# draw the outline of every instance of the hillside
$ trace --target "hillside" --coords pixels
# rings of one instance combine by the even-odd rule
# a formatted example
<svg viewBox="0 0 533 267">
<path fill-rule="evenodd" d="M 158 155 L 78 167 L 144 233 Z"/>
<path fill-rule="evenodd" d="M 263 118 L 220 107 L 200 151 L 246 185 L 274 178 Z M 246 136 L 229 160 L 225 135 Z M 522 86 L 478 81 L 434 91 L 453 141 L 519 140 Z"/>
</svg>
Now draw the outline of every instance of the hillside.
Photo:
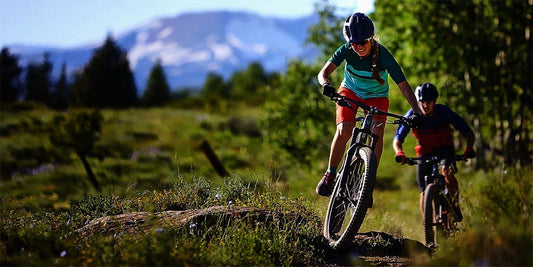
<svg viewBox="0 0 533 267">
<path fill-rule="evenodd" d="M 418 194 L 414 180 L 415 168 L 395 164 L 393 157 L 384 157 L 378 172 L 378 185 L 374 193 L 374 207 L 369 210 L 359 233 L 347 253 L 337 253 L 330 250 L 321 234 L 328 199 L 316 195 L 314 189 L 325 159 L 317 159 L 314 166 L 304 166 L 280 157 L 280 153 L 256 134 L 247 136 L 247 130 L 258 126 L 261 111 L 248 108 L 236 109 L 227 115 L 212 114 L 199 110 L 182 110 L 170 107 L 149 109 L 102 110 L 105 119 L 99 147 L 106 148 L 103 158 L 91 157 L 90 162 L 102 188 L 101 193 L 93 188 L 77 156 L 49 145 L 46 126 L 56 112 L 42 108 L 22 110 L 20 104 L 17 110 L 2 110 L 0 145 L 2 172 L 8 167 L 16 168 L 12 174 L 2 176 L 0 187 L 0 265 L 254 265 L 298 266 L 315 265 L 361 265 L 363 260 L 370 264 L 399 266 L 406 265 L 472 265 L 477 264 L 531 266 L 531 237 L 532 181 L 530 168 L 475 170 L 462 162 L 459 167 L 462 207 L 465 218 L 458 233 L 443 242 L 430 258 L 421 243 L 423 233 L 418 204 Z M 198 146 L 200 140 L 208 140 L 231 175 L 222 178 L 218 176 Z"/>
<path fill-rule="evenodd" d="M 128 52 L 130 66 L 134 73 L 137 87 L 140 93 L 144 90 L 149 73 L 157 60 L 161 59 L 169 83 L 173 89 L 184 87 L 198 87 L 202 85 L 208 72 L 215 72 L 227 78 L 235 71 L 244 69 L 252 62 L 260 62 L 267 72 L 284 72 L 288 60 L 298 58 L 307 62 L 312 62 L 318 57 L 318 52 L 314 47 L 305 45 L 308 28 L 319 20 L 314 15 L 296 19 L 282 19 L 271 17 L 264 17 L 251 13 L 214 11 L 203 13 L 188 13 L 171 17 L 154 19 L 124 32 L 112 33 L 118 45 Z M 68 73 L 72 74 L 88 62 L 94 49 L 101 45 L 97 43 L 68 48 L 38 47 L 23 45 L 14 45 L 8 46 L 11 52 L 20 55 L 20 61 L 22 65 L 42 60 L 44 52 L 48 52 L 54 67 L 53 76 L 59 76 L 61 65 L 66 62 Z M 101 36 L 103 44 L 105 36 Z"/>
</svg>

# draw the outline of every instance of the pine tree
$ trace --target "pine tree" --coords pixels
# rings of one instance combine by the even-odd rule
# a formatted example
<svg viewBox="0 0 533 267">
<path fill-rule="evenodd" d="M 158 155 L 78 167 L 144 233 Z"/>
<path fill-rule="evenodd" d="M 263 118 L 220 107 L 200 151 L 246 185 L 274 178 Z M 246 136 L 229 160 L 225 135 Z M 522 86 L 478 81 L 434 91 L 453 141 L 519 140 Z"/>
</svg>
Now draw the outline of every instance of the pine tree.
<svg viewBox="0 0 533 267">
<path fill-rule="evenodd" d="M 55 84 L 55 90 L 52 94 L 51 106 L 56 109 L 63 110 L 67 109 L 73 98 L 73 94 L 72 89 L 68 82 L 66 70 L 66 65 L 64 62 L 62 65 L 60 77 Z"/>
<path fill-rule="evenodd" d="M 38 101 L 39 102 L 48 103 L 50 95 L 51 82 L 51 78 L 52 64 L 49 58 L 49 54 L 45 52 L 44 57 L 44 61 L 41 63 L 33 63 L 29 65 L 27 69 L 26 80 L 26 92 L 27 90 L 26 100 Z"/>
<path fill-rule="evenodd" d="M 0 74 L 1 72 L 0 81 L 0 102 L 10 102 L 18 100 L 18 98 L 22 93 L 23 90 L 20 78 L 21 73 L 22 69 L 19 65 L 18 61 L 18 57 L 16 55 L 10 54 L 9 49 L 4 47 L 1 51 L 0 56 Z"/>
<path fill-rule="evenodd" d="M 144 93 L 144 101 L 146 105 L 150 106 L 154 106 L 161 105 L 170 98 L 170 88 L 167 82 L 163 67 L 159 59 L 154 66 L 152 70 L 148 80 L 146 89 Z"/>
<path fill-rule="evenodd" d="M 201 94 L 203 96 L 205 109 L 209 111 L 221 110 L 225 109 L 227 99 L 229 98 L 229 87 L 224 81 L 223 76 L 210 72 L 207 76 L 203 86 L 202 85 Z"/>
<path fill-rule="evenodd" d="M 231 91 L 231 98 L 234 100 L 240 100 L 245 101 L 249 104 L 259 104 L 263 102 L 265 97 L 263 92 L 265 92 L 264 87 L 268 82 L 268 78 L 262 66 L 259 62 L 252 62 L 246 69 L 240 72 L 234 73 L 230 81 L 232 90 Z"/>
<path fill-rule="evenodd" d="M 136 87 L 134 81 L 134 77 L 129 65 L 126 52 L 117 45 L 111 36 L 108 36 L 103 46 L 95 50 L 90 61 L 85 67 L 81 76 L 77 76 L 76 87 L 76 99 L 82 106 L 98 107 L 124 108 L 136 105 L 138 100 Z"/>
</svg>

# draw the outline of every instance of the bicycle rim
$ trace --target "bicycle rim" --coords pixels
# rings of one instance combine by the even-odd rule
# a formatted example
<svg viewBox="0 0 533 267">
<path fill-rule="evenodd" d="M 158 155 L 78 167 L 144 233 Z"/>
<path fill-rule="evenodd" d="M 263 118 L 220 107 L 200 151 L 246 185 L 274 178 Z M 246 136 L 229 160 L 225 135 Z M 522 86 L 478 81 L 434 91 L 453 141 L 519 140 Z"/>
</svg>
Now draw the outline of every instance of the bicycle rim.
<svg viewBox="0 0 533 267">
<path fill-rule="evenodd" d="M 338 179 L 329 202 L 324 228 L 324 235 L 328 240 L 333 248 L 340 248 L 351 242 L 353 238 L 357 233 L 362 223 L 366 213 L 375 182 L 376 166 L 375 156 L 371 149 L 367 147 L 359 148 L 359 153 L 354 155 L 350 164 L 349 170 L 343 169 L 341 174 L 345 171 L 350 171 L 345 180 Z"/>
<path fill-rule="evenodd" d="M 436 240 L 437 234 L 437 230 L 439 214 L 438 196 L 437 187 L 433 184 L 429 184 L 426 189 L 424 193 L 424 218 L 423 220 L 426 246 L 430 247 L 438 245 Z"/>
</svg>

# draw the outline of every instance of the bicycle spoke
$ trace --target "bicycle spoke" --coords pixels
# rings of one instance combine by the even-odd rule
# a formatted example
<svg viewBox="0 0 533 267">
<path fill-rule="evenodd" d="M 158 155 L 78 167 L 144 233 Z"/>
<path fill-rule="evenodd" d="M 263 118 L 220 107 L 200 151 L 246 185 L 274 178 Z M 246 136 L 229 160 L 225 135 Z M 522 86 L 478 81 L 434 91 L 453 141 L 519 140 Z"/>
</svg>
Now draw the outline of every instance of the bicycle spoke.
<svg viewBox="0 0 533 267">
<path fill-rule="evenodd" d="M 364 205 L 361 205 L 365 198 L 365 194 L 371 192 L 373 184 L 369 184 L 369 177 L 375 180 L 375 166 L 368 168 L 368 162 L 375 163 L 372 152 L 368 147 L 364 147 L 357 155 L 353 156 L 351 162 L 347 165 L 343 172 L 330 200 L 324 231 L 325 236 L 333 247 L 340 247 L 348 244 L 359 229 L 367 209 Z"/>
</svg>

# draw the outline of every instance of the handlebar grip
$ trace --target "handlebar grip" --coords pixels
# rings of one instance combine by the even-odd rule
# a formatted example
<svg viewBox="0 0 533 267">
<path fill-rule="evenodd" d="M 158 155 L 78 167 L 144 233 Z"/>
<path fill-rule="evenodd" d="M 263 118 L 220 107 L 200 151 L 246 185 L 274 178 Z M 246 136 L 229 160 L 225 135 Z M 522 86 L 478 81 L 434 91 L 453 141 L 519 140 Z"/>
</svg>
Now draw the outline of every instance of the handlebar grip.
<svg viewBox="0 0 533 267">
<path fill-rule="evenodd" d="M 417 164 L 417 161 L 411 158 L 406 158 L 406 164 L 407 164 L 411 166 Z"/>
<path fill-rule="evenodd" d="M 342 100 L 337 101 L 337 103 L 341 106 L 347 107 L 351 109 L 353 109 L 352 105 L 346 101 L 341 99 Z"/>
</svg>

